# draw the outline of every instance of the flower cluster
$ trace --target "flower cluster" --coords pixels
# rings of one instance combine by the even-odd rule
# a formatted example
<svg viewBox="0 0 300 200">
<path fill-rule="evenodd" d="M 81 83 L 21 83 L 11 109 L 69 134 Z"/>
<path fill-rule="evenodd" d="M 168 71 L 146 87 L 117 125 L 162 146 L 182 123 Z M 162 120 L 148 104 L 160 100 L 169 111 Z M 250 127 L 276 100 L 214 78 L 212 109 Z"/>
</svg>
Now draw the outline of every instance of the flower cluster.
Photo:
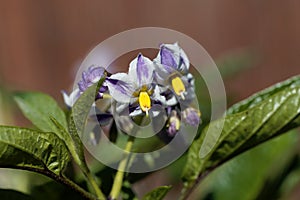
<svg viewBox="0 0 300 200">
<path fill-rule="evenodd" d="M 195 97 L 194 77 L 189 72 L 190 63 L 188 57 L 179 45 L 177 43 L 173 44 L 162 44 L 156 58 L 152 60 L 140 54 L 130 63 L 128 73 L 118 73 L 108 76 L 104 68 L 95 66 L 91 66 L 86 72 L 83 72 L 82 77 L 78 84 L 78 89 L 74 90 L 69 96 L 63 93 L 65 102 L 70 108 L 76 100 L 87 88 L 96 83 L 105 75 L 105 80 L 97 95 L 96 99 L 101 99 L 109 95 L 116 103 L 118 113 L 126 113 L 131 117 L 142 116 L 149 117 L 147 116 L 155 117 L 157 114 L 156 105 L 165 109 L 167 116 L 167 121 L 165 127 L 168 136 L 174 136 L 179 130 L 181 125 L 181 121 L 192 126 L 198 126 L 200 122 L 200 111 L 190 106 Z M 101 116 L 97 118 L 101 122 Z"/>
</svg>

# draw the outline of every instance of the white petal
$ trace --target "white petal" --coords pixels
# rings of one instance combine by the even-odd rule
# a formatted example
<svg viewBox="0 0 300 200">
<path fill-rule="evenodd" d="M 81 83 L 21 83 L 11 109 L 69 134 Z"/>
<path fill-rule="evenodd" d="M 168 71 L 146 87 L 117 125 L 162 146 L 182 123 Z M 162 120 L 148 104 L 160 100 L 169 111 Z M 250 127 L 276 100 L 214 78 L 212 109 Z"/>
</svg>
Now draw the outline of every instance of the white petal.
<svg viewBox="0 0 300 200">
<path fill-rule="evenodd" d="M 72 107 L 79 97 L 80 95 L 79 89 L 77 87 L 70 95 L 66 95 L 68 94 L 64 91 L 62 91 L 63 98 L 66 105 L 70 108 Z"/>
<path fill-rule="evenodd" d="M 174 94 L 171 98 L 172 99 L 167 100 L 166 103 L 167 106 L 172 106 L 177 104 L 178 102 L 176 97 L 175 96 Z"/>
<path fill-rule="evenodd" d="M 157 101 L 161 102 L 162 104 L 166 104 L 166 100 L 165 97 L 160 94 L 160 90 L 158 86 L 156 86 L 154 90 L 154 93 L 152 94 L 152 98 Z"/>
<path fill-rule="evenodd" d="M 142 114 L 142 110 L 141 109 L 137 109 L 135 110 L 128 115 L 131 117 L 137 116 Z"/>
<path fill-rule="evenodd" d="M 110 95 L 117 101 L 123 103 L 129 103 L 135 89 L 134 88 L 132 81 L 128 75 L 129 74 L 123 73 L 118 73 L 111 76 L 107 79 L 106 83 L 109 89 Z"/>
<path fill-rule="evenodd" d="M 137 87 L 140 87 L 144 85 L 152 83 L 153 79 L 153 74 L 154 68 L 153 63 L 150 59 L 139 54 L 137 58 L 130 62 L 128 74 L 133 81 L 137 83 Z"/>
</svg>

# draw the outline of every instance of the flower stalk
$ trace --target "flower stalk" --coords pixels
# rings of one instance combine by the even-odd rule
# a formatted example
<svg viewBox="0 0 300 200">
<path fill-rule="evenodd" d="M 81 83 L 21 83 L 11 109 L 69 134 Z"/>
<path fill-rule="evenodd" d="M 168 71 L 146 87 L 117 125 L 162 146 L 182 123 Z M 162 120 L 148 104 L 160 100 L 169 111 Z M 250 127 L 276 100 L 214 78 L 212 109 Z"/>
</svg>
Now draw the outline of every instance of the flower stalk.
<svg viewBox="0 0 300 200">
<path fill-rule="evenodd" d="M 94 190 L 94 191 L 96 195 L 99 200 L 105 200 L 105 198 L 103 194 L 98 186 L 98 185 L 95 180 L 95 179 L 91 173 L 90 170 L 86 175 L 87 178 L 90 184 Z"/>
<path fill-rule="evenodd" d="M 126 146 L 124 150 L 125 151 L 125 155 L 123 159 L 120 162 L 118 168 L 118 170 L 115 177 L 111 192 L 110 193 L 110 199 L 113 200 L 117 199 L 120 193 L 122 187 L 124 175 L 125 170 L 128 164 L 129 159 L 131 150 L 134 142 L 135 137 L 131 136 L 130 135 L 127 141 Z"/>
</svg>

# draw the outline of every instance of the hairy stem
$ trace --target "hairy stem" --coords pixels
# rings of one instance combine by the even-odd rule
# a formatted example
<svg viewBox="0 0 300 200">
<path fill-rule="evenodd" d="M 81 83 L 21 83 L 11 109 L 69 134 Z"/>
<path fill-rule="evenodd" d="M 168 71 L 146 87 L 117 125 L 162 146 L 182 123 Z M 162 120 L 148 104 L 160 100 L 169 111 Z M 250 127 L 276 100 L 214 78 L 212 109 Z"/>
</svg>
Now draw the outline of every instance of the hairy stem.
<svg viewBox="0 0 300 200">
<path fill-rule="evenodd" d="M 135 138 L 133 136 L 129 136 L 125 149 L 125 153 L 124 157 L 120 162 L 118 168 L 118 170 L 115 177 L 111 192 L 110 193 L 110 199 L 113 200 L 117 199 L 121 190 L 123 181 L 124 173 L 125 170 L 128 163 L 129 158 L 131 149 Z"/>
</svg>

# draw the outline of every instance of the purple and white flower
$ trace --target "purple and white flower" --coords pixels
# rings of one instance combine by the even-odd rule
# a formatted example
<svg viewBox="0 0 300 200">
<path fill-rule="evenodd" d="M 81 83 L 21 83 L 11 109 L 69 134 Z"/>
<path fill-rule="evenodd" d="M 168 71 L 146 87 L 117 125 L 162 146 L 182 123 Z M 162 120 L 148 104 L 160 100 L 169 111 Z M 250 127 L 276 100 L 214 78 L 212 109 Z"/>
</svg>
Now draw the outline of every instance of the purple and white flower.
<svg viewBox="0 0 300 200">
<path fill-rule="evenodd" d="M 82 78 L 78 83 L 78 87 L 80 91 L 80 93 L 82 93 L 88 88 L 99 81 L 105 74 L 106 70 L 102 67 L 98 67 L 93 65 L 89 67 L 87 71 L 84 71 L 82 74 Z M 104 82 L 98 92 L 98 94 L 96 98 L 97 99 L 103 98 L 103 95 L 108 89 Z"/>
<path fill-rule="evenodd" d="M 160 46 L 160 50 L 157 56 L 154 60 L 155 72 L 155 77 L 157 82 L 162 86 L 164 91 L 171 90 L 174 95 L 169 99 L 167 101 L 169 105 L 174 105 L 178 102 L 177 99 L 179 98 L 182 100 L 190 100 L 195 97 L 194 92 L 194 80 L 192 75 L 188 72 L 190 63 L 187 56 L 177 42 L 173 44 L 163 44 Z"/>
<path fill-rule="evenodd" d="M 82 74 L 82 78 L 78 83 L 78 88 L 74 89 L 69 96 L 65 91 L 62 91 L 62 93 L 64 100 L 65 104 L 70 108 L 71 108 L 83 92 L 88 88 L 99 81 L 105 74 L 106 72 L 104 68 L 102 67 L 97 67 L 93 65 L 89 67 L 88 70 L 83 72 Z M 100 88 L 96 97 L 96 100 L 102 98 L 103 98 L 103 94 L 108 90 L 107 85 L 106 87 L 104 82 L 103 84 Z"/>
<path fill-rule="evenodd" d="M 145 57 L 140 53 L 130 64 L 128 73 L 118 73 L 111 76 L 107 79 L 107 84 L 110 94 L 117 102 L 121 104 L 120 107 L 125 107 L 129 108 L 129 115 L 134 116 L 142 114 L 146 114 L 147 116 L 153 105 L 151 104 L 161 104 L 165 101 L 164 97 L 159 94 L 160 93 L 159 89 L 155 83 L 153 83 L 154 73 L 154 68 L 153 63 L 150 59 Z"/>
<path fill-rule="evenodd" d="M 103 126 L 110 124 L 113 117 L 113 113 L 116 111 L 120 118 L 114 118 L 115 122 L 125 125 L 124 132 L 128 132 L 133 128 L 128 125 L 130 118 L 141 115 L 146 117 L 150 114 L 157 119 L 160 114 L 164 112 L 165 125 L 163 130 L 166 135 L 171 138 L 175 136 L 180 130 L 182 122 L 192 126 L 198 126 L 201 122 L 200 115 L 200 111 L 192 107 L 192 103 L 196 97 L 195 93 L 194 78 L 189 72 L 190 63 L 186 54 L 178 44 L 161 44 L 159 53 L 153 61 L 146 57 L 140 54 L 130 62 L 128 73 L 118 73 L 108 76 L 106 70 L 102 67 L 92 66 L 82 73 L 82 78 L 78 83 L 78 87 L 69 96 L 63 91 L 64 100 L 67 106 L 71 108 L 79 97 L 83 93 L 90 87 L 98 82 L 101 78 L 106 77 L 94 100 L 103 99 L 100 101 L 108 100 L 106 96 L 111 97 L 114 101 L 109 100 L 108 106 L 100 106 L 99 110 L 93 118 Z M 96 102 L 92 105 L 97 109 Z M 105 109 L 100 111 L 100 107 Z"/>
<path fill-rule="evenodd" d="M 200 121 L 200 112 L 189 106 L 196 97 L 194 89 L 194 80 L 193 76 L 189 72 L 189 67 L 190 63 L 187 56 L 177 42 L 173 44 L 163 44 L 160 46 L 160 50 L 157 56 L 154 60 L 155 72 L 155 78 L 160 86 L 161 94 L 166 97 L 166 105 L 169 111 L 171 108 L 172 112 L 168 111 L 169 115 L 169 121 L 167 125 L 168 127 L 167 131 L 170 136 L 174 135 L 179 130 L 181 122 L 177 115 L 174 115 L 175 110 L 178 109 L 185 108 L 184 112 L 182 112 L 183 121 L 188 124 L 194 126 L 199 125 Z"/>
</svg>

